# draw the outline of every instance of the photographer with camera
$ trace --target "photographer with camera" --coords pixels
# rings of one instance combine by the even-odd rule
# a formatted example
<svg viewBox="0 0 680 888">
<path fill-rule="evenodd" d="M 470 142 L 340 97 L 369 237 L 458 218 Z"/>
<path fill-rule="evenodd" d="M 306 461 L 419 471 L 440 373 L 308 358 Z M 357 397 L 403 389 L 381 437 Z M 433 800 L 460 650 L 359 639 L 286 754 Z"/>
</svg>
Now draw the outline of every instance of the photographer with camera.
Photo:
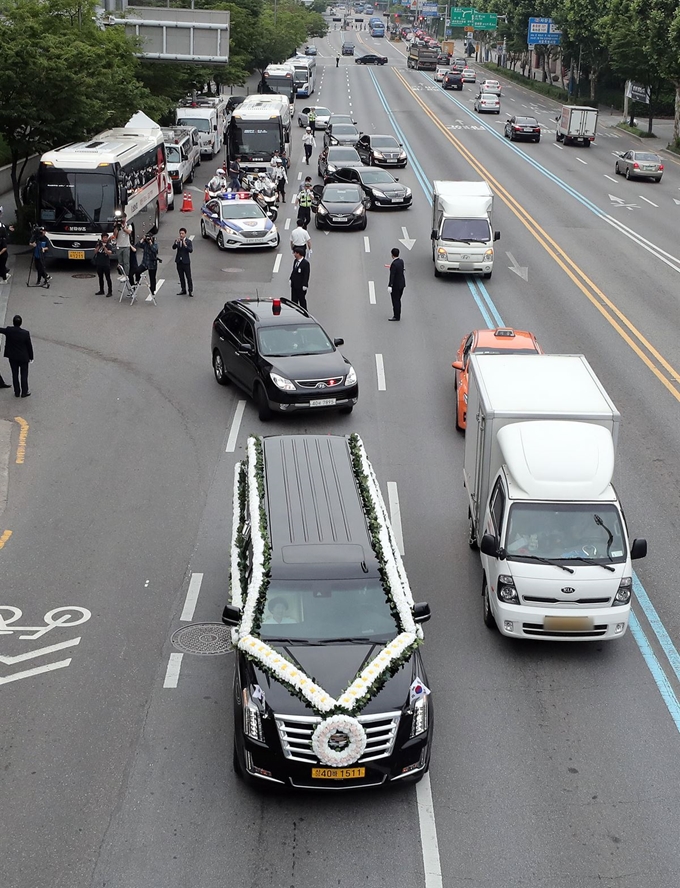
<svg viewBox="0 0 680 888">
<path fill-rule="evenodd" d="M 94 258 L 94 262 L 99 282 L 99 291 L 94 295 L 104 295 L 104 280 L 106 280 L 108 290 L 106 294 L 107 298 L 112 296 L 112 284 L 110 270 L 112 251 L 108 233 L 103 233 L 97 243 Z"/>
<path fill-rule="evenodd" d="M 48 249 L 48 244 L 45 235 L 45 230 L 44 226 L 37 225 L 34 229 L 31 235 L 29 246 L 33 248 L 32 258 L 36 268 L 37 276 L 36 286 L 41 286 L 49 288 L 49 283 L 51 276 L 46 273 L 44 262 L 44 256 Z"/>
<path fill-rule="evenodd" d="M 193 243 L 187 236 L 187 230 L 184 228 L 179 228 L 179 236 L 173 243 L 172 248 L 176 251 L 175 260 L 180 283 L 181 291 L 176 295 L 187 295 L 187 290 L 189 296 L 193 298 L 193 285 L 191 271 L 191 254 L 193 251 Z"/>
<path fill-rule="evenodd" d="M 123 213 L 121 219 L 114 224 L 112 239 L 116 245 L 119 265 L 123 267 L 126 276 L 130 276 L 130 252 L 132 240 L 134 239 L 133 228 L 127 221 L 126 215 Z"/>
<path fill-rule="evenodd" d="M 137 244 L 138 256 L 140 251 L 142 255 L 142 262 L 137 266 L 136 275 L 136 282 L 139 283 L 142 273 L 147 270 L 149 277 L 149 287 L 151 296 L 147 297 L 147 301 L 151 301 L 151 298 L 156 295 L 157 277 L 157 264 L 162 261 L 158 256 L 158 246 L 153 235 L 149 232 Z"/>
</svg>

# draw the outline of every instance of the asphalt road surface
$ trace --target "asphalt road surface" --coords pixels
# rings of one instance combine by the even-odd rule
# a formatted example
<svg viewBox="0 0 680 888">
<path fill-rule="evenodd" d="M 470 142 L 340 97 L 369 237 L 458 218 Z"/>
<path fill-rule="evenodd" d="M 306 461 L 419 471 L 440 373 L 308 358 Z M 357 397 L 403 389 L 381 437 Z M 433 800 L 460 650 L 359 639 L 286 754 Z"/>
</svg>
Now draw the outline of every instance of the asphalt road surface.
<svg viewBox="0 0 680 888">
<path fill-rule="evenodd" d="M 210 365 L 210 324 L 225 300 L 241 295 L 287 295 L 291 263 L 286 222 L 295 218 L 293 206 L 282 207 L 280 262 L 272 252 L 226 253 L 199 237 L 198 206 L 213 164 L 203 164 L 197 176 L 193 213 L 166 215 L 161 228 L 158 306 L 97 297 L 90 267 L 56 266 L 51 290 L 26 288 L 26 260 L 18 260 L 6 316 L 22 313 L 35 345 L 30 400 L 0 392 L 0 450 L 8 472 L 6 507 L 0 519 L 0 567 L 4 628 L 0 634 L 1 888 L 358 888 L 642 888 L 676 888 L 680 869 L 680 675 L 677 562 L 680 461 L 678 311 L 680 168 L 669 160 L 661 185 L 615 178 L 612 152 L 629 147 L 626 136 L 604 129 L 590 150 L 555 144 L 552 102 L 505 83 L 500 117 L 473 112 L 474 87 L 447 94 L 424 72 L 406 70 L 403 46 L 354 33 L 358 51 L 379 48 L 391 61 L 382 69 L 360 67 L 348 56 L 335 68 L 342 31 L 319 41 L 317 102 L 354 115 L 362 132 L 397 133 L 411 159 L 399 176 L 415 192 L 412 210 L 370 213 L 366 232 L 318 232 L 312 228 L 310 309 L 343 347 L 360 375 L 360 402 L 352 415 L 296 415 L 263 425 L 237 388 L 217 386 Z M 233 465 L 243 454 L 248 433 L 360 432 L 382 485 L 396 483 L 407 570 L 417 598 L 432 605 L 424 650 L 437 711 L 431 774 L 418 787 L 366 793 L 261 794 L 244 787 L 232 770 L 232 655 L 182 653 L 171 636 L 197 622 L 213 624 L 216 648 L 227 591 Z M 638 579 L 630 632 L 611 644 L 528 644 L 507 640 L 483 626 L 479 559 L 467 546 L 467 505 L 462 483 L 463 437 L 455 431 L 452 360 L 464 334 L 497 323 L 532 330 L 547 353 L 585 353 L 623 416 L 615 480 L 632 534 L 649 538 L 650 556 L 636 565 Z M 430 244 L 432 179 L 489 178 L 496 193 L 497 258 L 492 280 L 434 279 Z M 194 235 L 195 299 L 179 296 L 170 244 L 181 223 Z M 386 265 L 394 245 L 403 247 L 407 281 L 401 324 L 391 324 Z M 511 144 L 501 136 L 506 113 L 536 113 L 544 128 L 541 144 Z M 290 197 L 306 172 L 297 127 L 293 132 Z"/>
</svg>

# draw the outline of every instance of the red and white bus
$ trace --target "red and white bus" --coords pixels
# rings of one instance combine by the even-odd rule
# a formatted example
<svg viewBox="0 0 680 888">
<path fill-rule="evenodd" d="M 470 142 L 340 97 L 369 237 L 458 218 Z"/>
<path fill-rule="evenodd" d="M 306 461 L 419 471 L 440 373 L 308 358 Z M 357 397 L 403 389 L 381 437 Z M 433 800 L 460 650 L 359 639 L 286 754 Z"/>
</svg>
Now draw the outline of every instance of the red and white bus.
<svg viewBox="0 0 680 888">
<path fill-rule="evenodd" d="M 47 152 L 42 156 L 37 173 L 37 221 L 46 228 L 49 258 L 85 260 L 93 256 L 97 241 L 103 232 L 111 233 L 115 222 L 125 213 L 129 222 L 134 222 L 137 236 L 153 227 L 158 228 L 162 214 L 173 207 L 174 196 L 167 168 L 163 131 L 149 118 L 138 111 L 125 127 L 108 130 L 85 142 L 75 143 Z"/>
</svg>

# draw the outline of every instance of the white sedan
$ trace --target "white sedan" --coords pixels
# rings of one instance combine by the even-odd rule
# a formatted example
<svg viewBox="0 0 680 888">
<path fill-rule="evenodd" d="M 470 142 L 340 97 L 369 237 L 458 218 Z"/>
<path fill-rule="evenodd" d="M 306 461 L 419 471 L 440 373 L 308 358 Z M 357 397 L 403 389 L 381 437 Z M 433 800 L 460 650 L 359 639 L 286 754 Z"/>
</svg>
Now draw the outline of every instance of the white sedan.
<svg viewBox="0 0 680 888">
<path fill-rule="evenodd" d="M 328 108 L 321 106 L 309 106 L 303 108 L 298 114 L 298 125 L 301 127 L 307 127 L 309 124 L 309 112 L 313 109 L 316 116 L 315 129 L 325 129 L 328 124 L 332 112 Z"/>
<path fill-rule="evenodd" d="M 436 70 L 434 76 L 434 80 L 438 82 L 442 82 L 444 80 L 444 76 L 448 73 L 450 69 L 449 65 L 437 65 Z"/>
<path fill-rule="evenodd" d="M 500 82 L 496 80 L 489 79 L 485 79 L 480 86 L 480 91 L 484 93 L 488 93 L 493 94 L 500 97 L 502 92 L 502 88 Z"/>
<path fill-rule="evenodd" d="M 202 238 L 213 238 L 221 250 L 243 248 L 268 247 L 274 249 L 279 246 L 279 236 L 276 227 L 256 202 L 246 192 L 235 192 L 226 196 L 209 200 L 201 209 L 201 218 L 200 225 Z"/>
<path fill-rule="evenodd" d="M 470 67 L 465 67 L 462 73 L 463 82 L 467 82 L 476 83 L 476 70 Z"/>
</svg>

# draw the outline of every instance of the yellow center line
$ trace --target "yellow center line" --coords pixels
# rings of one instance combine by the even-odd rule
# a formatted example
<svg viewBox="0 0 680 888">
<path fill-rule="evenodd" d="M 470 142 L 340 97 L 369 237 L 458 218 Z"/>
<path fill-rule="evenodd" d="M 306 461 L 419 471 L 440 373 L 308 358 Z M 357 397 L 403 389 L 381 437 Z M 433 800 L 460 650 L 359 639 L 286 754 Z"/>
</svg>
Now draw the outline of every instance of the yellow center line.
<svg viewBox="0 0 680 888">
<path fill-rule="evenodd" d="M 5 544 L 7 543 L 10 538 L 12 534 L 12 530 L 5 530 L 0 537 L 0 549 L 4 548 Z"/>
<path fill-rule="evenodd" d="M 481 177 L 487 181 L 505 204 L 623 339 L 676 399 L 680 402 L 680 388 L 676 387 L 633 339 L 634 336 L 675 381 L 680 381 L 680 374 L 658 351 L 624 314 L 601 290 L 510 193 L 504 188 L 457 138 L 452 135 L 420 97 L 415 93 L 398 68 L 391 68 L 393 72 L 435 125 Z"/>
<path fill-rule="evenodd" d="M 20 425 L 19 443 L 17 447 L 16 464 L 23 464 L 25 460 L 27 434 L 30 427 L 28 423 L 21 417 L 15 417 L 15 421 Z"/>
</svg>

